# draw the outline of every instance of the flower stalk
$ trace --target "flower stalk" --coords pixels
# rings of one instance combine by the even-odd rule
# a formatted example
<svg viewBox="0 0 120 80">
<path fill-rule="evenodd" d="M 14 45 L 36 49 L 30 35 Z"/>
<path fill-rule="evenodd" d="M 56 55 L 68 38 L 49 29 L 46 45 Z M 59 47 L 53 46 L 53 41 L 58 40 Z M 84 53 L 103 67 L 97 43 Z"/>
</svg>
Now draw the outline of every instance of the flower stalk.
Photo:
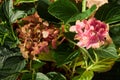
<svg viewBox="0 0 120 80">
<path fill-rule="evenodd" d="M 82 0 L 82 12 L 86 11 L 86 0 Z"/>
</svg>

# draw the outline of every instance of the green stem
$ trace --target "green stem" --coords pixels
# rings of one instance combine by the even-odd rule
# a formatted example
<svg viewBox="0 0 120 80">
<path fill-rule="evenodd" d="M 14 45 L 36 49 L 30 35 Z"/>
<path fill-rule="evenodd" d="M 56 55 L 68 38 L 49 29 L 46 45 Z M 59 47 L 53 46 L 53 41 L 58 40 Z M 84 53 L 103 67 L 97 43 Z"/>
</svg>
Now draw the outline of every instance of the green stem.
<svg viewBox="0 0 120 80">
<path fill-rule="evenodd" d="M 76 66 L 76 64 L 79 58 L 77 57 L 75 60 L 72 71 L 71 77 L 73 77 L 75 72 Z"/>
<path fill-rule="evenodd" d="M 86 0 L 82 0 L 82 12 L 86 11 Z"/>
<path fill-rule="evenodd" d="M 13 24 L 10 24 L 12 35 L 15 40 L 16 40 L 15 32 L 14 31 L 12 26 L 11 25 Z"/>
<path fill-rule="evenodd" d="M 67 65 L 63 65 L 64 68 L 65 68 L 66 71 L 68 70 L 70 73 L 72 72 L 70 69 Z M 67 69 L 67 70 L 66 69 Z"/>
<path fill-rule="evenodd" d="M 92 58 L 88 51 L 86 50 L 82 47 L 80 47 L 81 52 L 82 50 L 83 55 L 89 57 L 89 58 L 92 62 L 93 64 L 95 62 Z"/>
<path fill-rule="evenodd" d="M 30 70 L 32 73 L 32 80 L 34 80 L 35 76 L 35 70 L 36 69 L 32 68 L 32 60 L 30 60 Z"/>
</svg>

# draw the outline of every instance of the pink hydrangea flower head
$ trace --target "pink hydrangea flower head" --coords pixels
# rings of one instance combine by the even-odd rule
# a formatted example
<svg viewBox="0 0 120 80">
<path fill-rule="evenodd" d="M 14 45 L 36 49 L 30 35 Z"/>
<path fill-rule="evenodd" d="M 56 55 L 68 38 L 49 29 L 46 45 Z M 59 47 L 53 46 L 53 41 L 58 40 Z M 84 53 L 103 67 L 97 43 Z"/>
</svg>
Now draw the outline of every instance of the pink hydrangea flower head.
<svg viewBox="0 0 120 80">
<path fill-rule="evenodd" d="M 75 25 L 70 27 L 70 31 L 73 32 L 75 32 L 76 33 L 75 38 L 77 40 L 78 40 L 80 41 L 76 44 L 81 47 L 86 47 L 88 49 L 92 47 L 93 48 L 99 48 L 101 44 L 104 44 L 105 39 L 108 33 L 107 25 L 103 22 L 99 21 L 101 20 L 97 20 L 94 18 L 92 18 L 88 20 L 84 20 L 80 22 L 79 20 L 75 22 L 77 23 Z"/>
</svg>

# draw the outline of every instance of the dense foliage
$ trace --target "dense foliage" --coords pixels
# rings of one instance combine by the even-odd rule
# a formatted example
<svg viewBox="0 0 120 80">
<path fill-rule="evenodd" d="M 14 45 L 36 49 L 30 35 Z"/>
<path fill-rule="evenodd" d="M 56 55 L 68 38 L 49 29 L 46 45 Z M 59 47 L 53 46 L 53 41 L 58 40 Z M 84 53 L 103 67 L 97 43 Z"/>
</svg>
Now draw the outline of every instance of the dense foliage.
<svg viewBox="0 0 120 80">
<path fill-rule="evenodd" d="M 90 80 L 94 77 L 94 73 L 106 72 L 110 70 L 116 61 L 119 61 L 120 57 L 120 18 L 120 0 L 110 0 L 105 4 L 100 5 L 102 6 L 95 5 L 87 6 L 86 1 L 88 0 L 81 0 L 77 2 L 74 0 L 2 0 L 0 3 L 0 80 Z"/>
</svg>

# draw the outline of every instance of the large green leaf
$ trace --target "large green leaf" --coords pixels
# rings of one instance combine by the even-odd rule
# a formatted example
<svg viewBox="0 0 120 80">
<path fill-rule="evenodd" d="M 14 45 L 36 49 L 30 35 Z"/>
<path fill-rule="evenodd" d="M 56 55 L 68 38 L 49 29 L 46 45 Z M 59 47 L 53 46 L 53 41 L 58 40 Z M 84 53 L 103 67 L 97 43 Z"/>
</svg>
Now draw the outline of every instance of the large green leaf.
<svg viewBox="0 0 120 80">
<path fill-rule="evenodd" d="M 21 55 L 18 49 L 14 48 L 15 49 L 9 49 L 9 47 L 4 48 L 6 47 L 0 47 L 0 62 L 1 60 L 0 65 L 1 65 L 0 68 L 0 79 L 3 79 L 11 76 L 16 77 L 13 75 L 19 72 L 25 67 L 26 63 L 26 62 Z"/>
<path fill-rule="evenodd" d="M 114 26 L 110 28 L 110 35 L 113 41 L 117 48 L 119 48 L 120 46 L 120 25 L 116 25 L 118 26 Z"/>
<path fill-rule="evenodd" d="M 110 3 L 106 4 L 99 8 L 95 15 L 96 18 L 100 20 L 105 21 L 105 22 L 110 24 L 115 23 L 120 21 L 120 15 L 119 17 L 120 11 L 120 5 L 113 3 Z"/>
<path fill-rule="evenodd" d="M 38 3 L 37 7 L 37 11 L 40 17 L 46 20 L 53 22 L 59 22 L 59 20 L 54 17 L 50 14 L 48 12 L 48 7 L 49 7 L 51 3 L 50 0 L 39 0 Z"/>
<path fill-rule="evenodd" d="M 4 3 L 2 4 L 0 9 L 1 13 L 2 16 L 1 16 L 4 21 L 6 19 L 8 22 L 9 20 L 9 19 L 13 14 L 13 1 L 11 0 L 4 0 Z M 5 18 L 5 19 L 4 20 L 4 18 Z"/>
<path fill-rule="evenodd" d="M 65 23 L 74 15 L 80 12 L 79 11 L 77 8 L 71 1 L 67 0 L 59 0 L 50 5 L 49 10 L 48 8 L 49 13 L 59 19 Z"/>
<path fill-rule="evenodd" d="M 13 74 L 3 79 L 0 80 L 16 80 L 18 78 L 18 74 Z"/>
<path fill-rule="evenodd" d="M 46 74 L 51 80 L 66 80 L 65 76 L 60 73 L 54 72 L 50 72 Z"/>
<path fill-rule="evenodd" d="M 3 4 L 1 5 L 0 9 L 1 15 L 0 13 L 2 20 L 9 22 L 7 23 L 13 23 L 18 19 L 24 17 L 26 13 L 23 12 L 25 11 L 22 11 L 14 10 L 13 4 L 13 0 L 5 0 Z"/>
<path fill-rule="evenodd" d="M 85 19 L 89 17 L 93 14 L 93 11 L 94 13 L 96 9 L 96 5 L 93 5 L 92 7 L 84 12 L 73 15 L 67 22 L 68 23 L 69 22 L 73 22 L 77 20 L 81 20 Z"/>
<path fill-rule="evenodd" d="M 117 52 L 114 44 L 109 44 L 108 46 L 104 46 L 95 50 L 96 54 L 97 52 L 98 57 L 105 58 L 118 58 Z"/>
<path fill-rule="evenodd" d="M 104 72 L 109 71 L 112 67 L 115 61 L 115 59 L 107 58 L 103 59 L 100 59 L 100 60 L 96 62 L 91 64 L 87 69 L 87 70 L 91 70 L 97 72 Z"/>
<path fill-rule="evenodd" d="M 64 43 L 59 46 L 58 47 L 55 51 L 54 55 L 54 59 L 55 59 L 58 65 L 59 66 L 63 64 L 64 64 L 68 63 L 72 61 L 77 57 L 79 56 L 80 52 L 79 50 L 75 50 L 75 51 L 70 47 L 69 43 Z"/>
<path fill-rule="evenodd" d="M 36 75 L 36 79 L 34 80 L 50 80 L 45 74 L 41 73 L 37 73 Z"/>
<path fill-rule="evenodd" d="M 72 80 L 92 80 L 92 79 L 94 75 L 93 71 L 84 71 L 82 74 L 82 75 L 74 77 Z"/>
</svg>

